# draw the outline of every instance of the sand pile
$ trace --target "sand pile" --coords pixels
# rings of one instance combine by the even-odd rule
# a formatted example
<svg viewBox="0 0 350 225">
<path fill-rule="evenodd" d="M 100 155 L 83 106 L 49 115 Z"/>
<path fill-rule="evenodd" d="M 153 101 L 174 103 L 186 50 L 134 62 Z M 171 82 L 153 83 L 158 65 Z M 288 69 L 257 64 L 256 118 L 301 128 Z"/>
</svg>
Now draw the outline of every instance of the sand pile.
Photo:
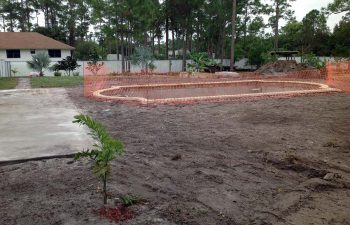
<svg viewBox="0 0 350 225">
<path fill-rule="evenodd" d="M 296 71 L 301 71 L 303 70 L 316 69 L 306 64 L 298 64 L 295 60 L 283 61 L 285 60 L 281 60 L 271 63 L 267 64 L 259 68 L 256 72 L 262 74 L 275 74 L 286 73 Z"/>
</svg>

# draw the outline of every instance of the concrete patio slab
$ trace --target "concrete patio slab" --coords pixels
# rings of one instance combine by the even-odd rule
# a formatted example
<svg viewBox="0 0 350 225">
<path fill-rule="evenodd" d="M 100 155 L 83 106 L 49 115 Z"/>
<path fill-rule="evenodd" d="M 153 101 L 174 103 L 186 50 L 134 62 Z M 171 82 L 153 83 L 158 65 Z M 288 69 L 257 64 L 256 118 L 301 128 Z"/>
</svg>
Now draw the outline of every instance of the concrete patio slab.
<svg viewBox="0 0 350 225">
<path fill-rule="evenodd" d="M 28 89 L 5 91 L 0 91 L 0 162 L 23 160 L 51 157 L 56 156 L 69 155 L 90 147 L 93 142 L 87 134 L 87 129 L 72 123 L 73 117 L 79 113 L 77 109 L 68 97 L 64 88 L 56 88 L 54 89 Z"/>
</svg>

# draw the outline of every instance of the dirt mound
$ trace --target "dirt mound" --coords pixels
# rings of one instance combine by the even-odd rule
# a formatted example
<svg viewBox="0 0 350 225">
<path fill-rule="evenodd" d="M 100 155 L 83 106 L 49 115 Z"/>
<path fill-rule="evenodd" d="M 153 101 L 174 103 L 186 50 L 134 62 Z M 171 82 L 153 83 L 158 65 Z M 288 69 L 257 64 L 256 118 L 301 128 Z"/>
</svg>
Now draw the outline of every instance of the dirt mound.
<svg viewBox="0 0 350 225">
<path fill-rule="evenodd" d="M 275 74 L 292 72 L 297 71 L 307 70 L 312 69 L 316 69 L 306 64 L 298 64 L 295 60 L 283 61 L 285 60 L 281 60 L 271 63 L 267 64 L 259 68 L 256 72 L 262 74 Z"/>
</svg>

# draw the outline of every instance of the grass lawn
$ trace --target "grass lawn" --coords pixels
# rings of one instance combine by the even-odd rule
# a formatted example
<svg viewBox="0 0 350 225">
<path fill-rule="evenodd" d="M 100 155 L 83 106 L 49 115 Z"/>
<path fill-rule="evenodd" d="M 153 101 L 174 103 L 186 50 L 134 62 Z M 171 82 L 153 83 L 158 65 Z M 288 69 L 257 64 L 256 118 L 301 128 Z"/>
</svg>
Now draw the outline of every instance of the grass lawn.
<svg viewBox="0 0 350 225">
<path fill-rule="evenodd" d="M 33 88 L 42 88 L 61 87 L 69 87 L 81 85 L 83 82 L 83 77 L 79 76 L 64 76 L 60 77 L 33 77 L 31 80 L 32 89 Z"/>
<path fill-rule="evenodd" d="M 17 84 L 17 82 L 16 78 L 10 77 L 3 77 L 5 78 L 0 78 L 0 90 L 11 89 L 15 88 Z"/>
</svg>

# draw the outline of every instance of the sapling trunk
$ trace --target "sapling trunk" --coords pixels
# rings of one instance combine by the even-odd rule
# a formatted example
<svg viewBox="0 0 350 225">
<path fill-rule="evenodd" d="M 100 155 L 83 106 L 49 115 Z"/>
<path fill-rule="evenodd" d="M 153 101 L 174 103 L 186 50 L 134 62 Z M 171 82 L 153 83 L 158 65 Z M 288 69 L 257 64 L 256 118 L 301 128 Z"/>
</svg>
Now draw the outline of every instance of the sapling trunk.
<svg viewBox="0 0 350 225">
<path fill-rule="evenodd" d="M 107 181 L 107 174 L 104 174 L 103 179 L 103 194 L 104 204 L 107 204 L 107 189 L 106 185 Z"/>
</svg>

